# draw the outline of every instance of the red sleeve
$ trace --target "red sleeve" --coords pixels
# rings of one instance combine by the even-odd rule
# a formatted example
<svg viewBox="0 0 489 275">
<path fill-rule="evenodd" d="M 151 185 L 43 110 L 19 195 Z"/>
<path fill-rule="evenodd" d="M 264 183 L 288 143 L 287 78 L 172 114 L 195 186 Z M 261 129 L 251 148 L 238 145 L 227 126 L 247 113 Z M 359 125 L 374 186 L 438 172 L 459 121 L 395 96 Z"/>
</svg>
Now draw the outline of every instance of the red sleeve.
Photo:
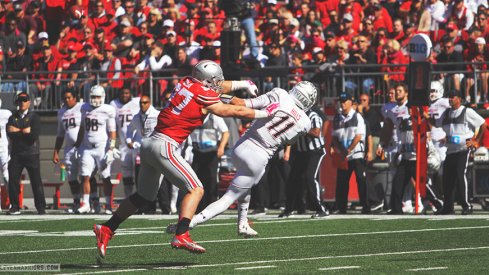
<svg viewBox="0 0 489 275">
<path fill-rule="evenodd" d="M 195 99 L 197 103 L 202 105 L 205 106 L 209 106 L 214 104 L 220 102 L 219 94 L 213 90 L 202 86 L 202 87 L 198 89 L 198 93 L 196 93 Z"/>
</svg>

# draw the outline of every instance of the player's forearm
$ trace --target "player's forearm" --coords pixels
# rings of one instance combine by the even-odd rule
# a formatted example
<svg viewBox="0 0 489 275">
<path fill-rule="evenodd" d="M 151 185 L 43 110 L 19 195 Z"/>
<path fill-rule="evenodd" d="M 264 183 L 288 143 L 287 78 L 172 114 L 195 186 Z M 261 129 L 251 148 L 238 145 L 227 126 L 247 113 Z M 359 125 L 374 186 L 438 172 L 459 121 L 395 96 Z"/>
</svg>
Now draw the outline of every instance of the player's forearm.
<svg viewBox="0 0 489 275">
<path fill-rule="evenodd" d="M 63 144 L 64 140 L 64 138 L 62 137 L 57 137 L 55 143 L 54 149 L 56 152 L 60 152 L 59 151 L 61 148 Z"/>
</svg>

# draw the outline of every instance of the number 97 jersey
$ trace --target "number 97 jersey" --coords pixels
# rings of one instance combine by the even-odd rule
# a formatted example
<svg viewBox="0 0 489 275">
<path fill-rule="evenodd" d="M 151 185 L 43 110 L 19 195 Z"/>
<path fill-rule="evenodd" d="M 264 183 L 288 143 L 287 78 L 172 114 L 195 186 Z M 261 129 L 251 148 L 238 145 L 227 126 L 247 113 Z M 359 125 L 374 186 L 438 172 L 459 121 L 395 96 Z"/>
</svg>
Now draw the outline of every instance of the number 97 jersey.
<svg viewBox="0 0 489 275">
<path fill-rule="evenodd" d="M 108 137 L 108 132 L 116 132 L 116 123 L 115 118 L 116 112 L 115 108 L 107 104 L 103 104 L 96 108 L 92 107 L 89 103 L 84 103 L 81 108 L 81 119 L 82 127 L 84 127 L 84 136 L 82 144 L 85 148 L 105 147 L 107 145 Z"/>
</svg>

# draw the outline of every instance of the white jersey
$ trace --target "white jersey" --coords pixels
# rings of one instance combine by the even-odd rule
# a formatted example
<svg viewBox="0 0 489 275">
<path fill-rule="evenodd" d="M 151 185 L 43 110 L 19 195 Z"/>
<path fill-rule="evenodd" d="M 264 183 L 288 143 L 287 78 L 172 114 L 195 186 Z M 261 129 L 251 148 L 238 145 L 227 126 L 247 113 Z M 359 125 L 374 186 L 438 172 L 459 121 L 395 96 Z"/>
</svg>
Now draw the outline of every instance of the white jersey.
<svg viewBox="0 0 489 275">
<path fill-rule="evenodd" d="M 253 106 L 258 108 L 265 107 L 271 103 L 280 102 L 279 108 L 272 118 L 258 119 L 254 120 L 249 129 L 245 132 L 236 145 L 237 146 L 244 140 L 249 140 L 265 150 L 269 156 L 271 158 L 280 145 L 285 143 L 292 144 L 298 136 L 306 134 L 311 128 L 311 122 L 308 116 L 304 111 L 297 107 L 292 98 L 287 91 L 279 88 L 274 88 L 273 90 L 257 98 L 251 99 Z"/>
<path fill-rule="evenodd" d="M 449 101 L 447 98 L 441 98 L 431 103 L 429 107 L 429 111 L 430 117 L 436 120 L 438 120 L 445 111 L 446 109 L 450 108 Z M 441 140 L 445 138 L 446 137 L 446 133 L 444 132 L 442 128 L 436 127 L 432 127 L 431 130 L 431 139 L 436 142 Z"/>
<path fill-rule="evenodd" d="M 0 109 L 0 152 L 7 152 L 8 150 L 8 140 L 6 132 L 6 125 L 10 116 L 12 115 L 11 111 L 4 109 Z"/>
<path fill-rule="evenodd" d="M 157 119 L 160 112 L 151 105 L 145 114 L 140 111 L 136 114 L 134 116 L 132 120 L 127 128 L 126 135 L 126 143 L 130 143 L 135 142 L 141 143 L 142 138 L 150 136 L 154 129 L 157 123 Z"/>
<path fill-rule="evenodd" d="M 109 137 L 107 132 L 111 132 L 116 131 L 116 123 L 115 118 L 116 112 L 115 108 L 107 104 L 103 104 L 99 107 L 95 108 L 88 103 L 84 103 L 81 108 L 81 120 L 83 124 L 82 127 L 84 127 L 84 135 L 82 145 L 86 148 L 93 148 L 97 147 L 106 146 Z"/>
<path fill-rule="evenodd" d="M 69 109 L 66 105 L 59 109 L 57 116 L 58 121 L 57 132 L 57 137 L 64 138 L 65 144 L 65 148 L 72 148 L 77 139 L 78 134 L 81 120 L 81 109 L 82 103 L 76 103 L 76 105 Z"/>
<path fill-rule="evenodd" d="M 122 104 L 119 99 L 112 100 L 109 105 L 113 106 L 116 110 L 116 120 L 118 135 L 119 140 L 121 145 L 125 145 L 124 143 L 126 139 L 127 128 L 133 119 L 133 116 L 139 112 L 139 104 L 140 98 L 139 97 L 135 98 L 132 98 L 128 103 Z"/>
<path fill-rule="evenodd" d="M 396 128 L 398 139 L 398 152 L 402 153 L 402 158 L 406 160 L 416 160 L 416 155 L 414 141 L 414 136 L 413 132 L 411 115 L 409 113 L 409 109 L 407 106 L 407 101 L 401 105 L 397 105 L 392 109 L 388 113 L 388 119 L 392 121 Z"/>
</svg>

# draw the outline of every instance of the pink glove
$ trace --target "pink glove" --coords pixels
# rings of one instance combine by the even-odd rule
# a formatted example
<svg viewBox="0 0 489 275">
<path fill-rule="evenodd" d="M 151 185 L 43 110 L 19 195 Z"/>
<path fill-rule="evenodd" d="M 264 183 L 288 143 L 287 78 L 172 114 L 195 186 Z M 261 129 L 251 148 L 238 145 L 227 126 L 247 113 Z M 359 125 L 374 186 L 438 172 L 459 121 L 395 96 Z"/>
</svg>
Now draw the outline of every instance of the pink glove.
<svg viewBox="0 0 489 275">
<path fill-rule="evenodd" d="M 272 117 L 278 110 L 280 106 L 280 104 L 279 102 L 275 102 L 270 104 L 265 108 L 266 114 L 267 112 L 268 117 Z"/>
<path fill-rule="evenodd" d="M 250 80 L 246 80 L 247 84 L 246 89 L 249 94 L 253 97 L 256 97 L 258 93 L 258 87 Z"/>
</svg>

